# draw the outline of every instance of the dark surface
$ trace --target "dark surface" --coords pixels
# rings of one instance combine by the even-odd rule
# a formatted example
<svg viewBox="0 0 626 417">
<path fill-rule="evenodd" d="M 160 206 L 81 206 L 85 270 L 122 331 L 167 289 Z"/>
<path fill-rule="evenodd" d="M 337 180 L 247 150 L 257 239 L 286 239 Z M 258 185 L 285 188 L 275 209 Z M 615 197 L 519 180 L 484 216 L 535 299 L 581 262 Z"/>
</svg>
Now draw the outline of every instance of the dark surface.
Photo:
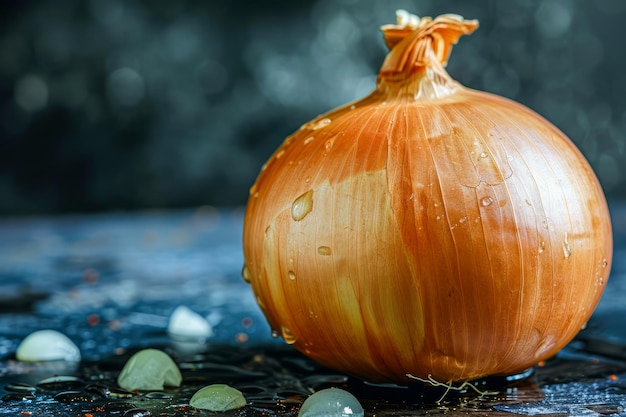
<svg viewBox="0 0 626 417">
<path fill-rule="evenodd" d="M 248 401 L 246 408 L 226 414 L 241 416 L 296 415 L 302 401 L 313 391 L 328 386 L 342 387 L 359 397 L 368 416 L 471 415 L 503 416 L 516 415 L 579 416 L 626 415 L 626 222 L 626 204 L 613 204 L 612 210 L 616 242 L 613 270 L 603 298 L 586 329 L 563 352 L 536 369 L 533 375 L 519 381 L 496 379 L 476 382 L 479 390 L 493 392 L 480 396 L 473 389 L 450 393 L 438 404 L 444 388 L 429 388 L 420 384 L 407 388 L 371 386 L 324 369 L 298 354 L 280 340 L 274 340 L 249 288 L 240 277 L 242 258 L 240 239 L 242 215 L 241 209 L 222 210 L 206 207 L 191 211 L 51 217 L 15 218 L 0 221 L 0 396 L 0 416 L 33 415 L 56 415 L 87 416 L 120 415 L 132 406 L 151 411 L 154 415 L 183 416 L 211 413 L 190 409 L 187 402 L 196 390 L 211 383 L 228 383 L 242 390 Z M 129 355 L 144 347 L 158 347 L 173 355 L 185 378 L 181 389 L 167 389 L 164 394 L 127 394 L 116 392 L 116 377 Z M 84 360 L 80 363 L 24 363 L 14 360 L 18 343 L 32 331 L 46 328 L 57 329 L 68 335 L 80 348 Z M 214 335 L 204 344 L 179 342 L 168 337 L 166 328 L 170 312 L 182 304 L 207 317 L 214 327 Z M 78 376 L 80 381 L 58 386 L 36 386 L 41 380 L 58 375 Z M 17 391 L 9 385 L 21 382 L 34 387 L 32 391 Z"/>
<path fill-rule="evenodd" d="M 448 68 L 452 76 L 466 86 L 506 96 L 533 108 L 564 131 L 579 147 L 595 169 L 606 191 L 614 196 L 626 197 L 626 87 L 623 25 L 626 15 L 624 0 L 393 0 L 297 0 L 164 1 L 154 0 L 68 0 L 42 1 L 4 0 L 0 20 L 0 214 L 46 213 L 211 205 L 242 205 L 260 168 L 285 137 L 321 113 L 364 96 L 374 89 L 376 75 L 386 53 L 379 26 L 395 22 L 395 10 L 401 7 L 423 17 L 453 12 L 480 21 L 480 28 L 454 47 Z"/>
</svg>

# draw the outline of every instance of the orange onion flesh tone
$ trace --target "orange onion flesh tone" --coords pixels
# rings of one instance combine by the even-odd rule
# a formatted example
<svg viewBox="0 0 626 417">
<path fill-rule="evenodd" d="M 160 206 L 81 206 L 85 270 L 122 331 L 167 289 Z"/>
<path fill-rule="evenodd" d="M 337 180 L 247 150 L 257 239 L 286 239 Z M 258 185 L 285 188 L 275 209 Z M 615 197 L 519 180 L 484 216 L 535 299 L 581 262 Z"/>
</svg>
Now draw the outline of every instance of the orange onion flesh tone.
<svg viewBox="0 0 626 417">
<path fill-rule="evenodd" d="M 266 163 L 251 190 L 244 222 L 244 279 L 249 282 L 270 325 L 291 345 L 323 365 L 371 382 L 409 382 L 407 374 L 439 381 L 465 381 L 489 375 L 518 373 L 559 352 L 585 325 L 600 298 L 608 278 L 612 254 L 612 232 L 606 200 L 591 167 L 569 139 L 553 125 L 529 109 L 508 99 L 462 87 L 443 70 L 452 46 L 462 34 L 471 33 L 479 23 L 453 15 L 419 19 L 400 10 L 397 24 L 382 27 L 390 52 L 382 65 L 375 90 L 369 96 L 315 118 L 289 137 Z"/>
</svg>

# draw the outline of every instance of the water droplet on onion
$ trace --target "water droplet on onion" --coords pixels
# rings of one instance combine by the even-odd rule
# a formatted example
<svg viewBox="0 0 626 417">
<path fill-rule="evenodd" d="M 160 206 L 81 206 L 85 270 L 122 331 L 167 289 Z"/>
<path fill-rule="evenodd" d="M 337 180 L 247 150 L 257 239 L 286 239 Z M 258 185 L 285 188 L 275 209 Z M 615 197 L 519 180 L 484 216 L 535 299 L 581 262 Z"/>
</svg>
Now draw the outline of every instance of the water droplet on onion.
<svg viewBox="0 0 626 417">
<path fill-rule="evenodd" d="M 490 206 L 493 202 L 493 199 L 490 197 L 485 197 L 481 199 L 481 205 L 484 207 Z"/>
<path fill-rule="evenodd" d="M 288 276 L 290 280 L 294 280 L 296 279 L 296 275 L 295 272 L 290 270 L 289 272 L 288 270 Z"/>
<path fill-rule="evenodd" d="M 244 264 L 241 275 L 242 275 L 243 280 L 247 283 L 250 283 L 251 278 L 250 273 L 248 267 Z"/>
<path fill-rule="evenodd" d="M 565 233 L 563 242 L 562 247 L 563 245 L 563 250 L 564 256 L 565 258 L 569 258 L 571 255 L 571 248 L 568 239 L 568 235 L 569 234 Z"/>
<path fill-rule="evenodd" d="M 282 325 L 281 329 L 281 333 L 282 337 L 286 343 L 290 344 L 294 344 L 296 342 L 296 338 L 288 328 Z"/>
<path fill-rule="evenodd" d="M 325 256 L 327 256 L 331 255 L 331 248 L 327 246 L 322 246 L 318 247 L 318 254 Z"/>
<path fill-rule="evenodd" d="M 317 130 L 323 128 L 327 126 L 331 123 L 331 119 L 329 118 L 324 118 L 319 120 L 315 120 L 302 126 L 303 129 Z"/>
<path fill-rule="evenodd" d="M 302 220 L 305 216 L 311 212 L 313 204 L 313 190 L 309 190 L 298 197 L 294 201 L 292 205 L 291 212 L 292 218 L 296 221 Z"/>
</svg>

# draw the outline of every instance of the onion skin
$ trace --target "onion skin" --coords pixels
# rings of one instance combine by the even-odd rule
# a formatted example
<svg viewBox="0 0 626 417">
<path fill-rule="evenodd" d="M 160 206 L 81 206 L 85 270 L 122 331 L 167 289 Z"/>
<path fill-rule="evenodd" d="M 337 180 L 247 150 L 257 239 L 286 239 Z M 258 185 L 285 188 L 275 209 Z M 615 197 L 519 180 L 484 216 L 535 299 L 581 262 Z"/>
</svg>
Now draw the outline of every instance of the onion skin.
<svg viewBox="0 0 626 417">
<path fill-rule="evenodd" d="M 608 208 L 600 184 L 584 157 L 563 133 L 535 112 L 511 100 L 460 86 L 443 69 L 452 45 L 461 34 L 471 32 L 478 23 L 443 17 L 414 26 L 382 28 L 392 49 L 381 69 L 376 90 L 364 99 L 322 115 L 292 134 L 267 162 L 252 188 L 244 222 L 244 278 L 249 281 L 269 324 L 297 349 L 327 367 L 373 382 L 407 382 L 407 373 L 425 379 L 430 375 L 438 381 L 466 381 L 490 375 L 518 373 L 554 355 L 572 339 L 589 319 L 607 283 L 612 258 L 612 234 Z"/>
</svg>

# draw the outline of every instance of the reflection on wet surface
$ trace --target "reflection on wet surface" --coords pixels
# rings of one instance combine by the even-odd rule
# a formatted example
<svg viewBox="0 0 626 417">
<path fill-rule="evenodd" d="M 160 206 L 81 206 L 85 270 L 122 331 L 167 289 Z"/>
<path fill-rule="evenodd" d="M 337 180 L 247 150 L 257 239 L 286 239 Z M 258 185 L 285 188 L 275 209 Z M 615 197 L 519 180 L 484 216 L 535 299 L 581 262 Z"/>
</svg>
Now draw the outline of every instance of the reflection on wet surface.
<svg viewBox="0 0 626 417">
<path fill-rule="evenodd" d="M 191 408 L 188 403 L 195 392 L 209 384 L 227 384 L 242 392 L 248 405 L 222 414 L 251 416 L 296 415 L 305 399 L 320 389 L 337 386 L 355 395 L 368 416 L 473 415 L 506 416 L 518 415 L 583 416 L 626 415 L 626 307 L 623 302 L 625 292 L 624 236 L 616 234 L 615 266 L 604 298 L 587 327 L 567 349 L 520 380 L 493 378 L 473 383 L 477 390 L 489 393 L 481 396 L 472 387 L 450 392 L 438 403 L 447 388 L 417 383 L 405 387 L 373 385 L 327 370 L 299 354 L 283 341 L 274 338 L 241 275 L 243 261 L 240 248 L 242 211 L 199 210 L 195 211 L 3 220 L 0 225 L 0 416 L 36 415 L 119 416 L 180 416 L 212 414 Z M 183 376 L 182 386 L 151 392 L 131 392 L 118 387 L 117 377 L 131 354 L 145 348 L 161 348 L 174 359 Z M 69 337 L 80 349 L 82 361 L 21 362 L 15 359 L 17 347 L 28 334 L 41 329 L 56 329 Z M 182 305 L 194 320 L 200 320 L 206 341 L 168 333 L 171 314 Z M 613 209 L 616 232 L 626 221 L 626 210 Z"/>
</svg>

